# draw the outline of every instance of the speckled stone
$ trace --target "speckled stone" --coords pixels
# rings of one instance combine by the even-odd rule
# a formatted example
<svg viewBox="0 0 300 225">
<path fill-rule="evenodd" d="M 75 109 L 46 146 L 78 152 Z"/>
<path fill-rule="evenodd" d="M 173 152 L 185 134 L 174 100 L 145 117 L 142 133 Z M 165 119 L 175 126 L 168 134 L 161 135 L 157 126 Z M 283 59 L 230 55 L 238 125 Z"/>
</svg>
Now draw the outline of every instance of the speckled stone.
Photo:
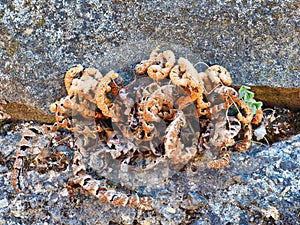
<svg viewBox="0 0 300 225">
<path fill-rule="evenodd" d="M 0 202 L 0 208 L 3 209 L 1 208 L 6 208 L 9 204 L 8 200 L 5 198 L 3 199 L 1 199 Z"/>
<path fill-rule="evenodd" d="M 148 211 L 127 207 L 117 207 L 104 203 L 89 195 L 80 188 L 72 188 L 73 192 L 68 192 L 68 180 L 72 178 L 72 170 L 69 166 L 63 171 L 58 172 L 51 170 L 41 172 L 24 168 L 23 184 L 27 188 L 20 192 L 13 191 L 10 182 L 10 177 L 16 152 L 16 140 L 20 139 L 21 128 L 1 136 L 0 148 L 1 166 L 8 168 L 0 173 L 0 224 L 64 224 L 68 225 L 83 224 L 142 224 L 146 225 L 173 224 L 192 224 L 196 225 L 221 224 L 291 224 L 300 225 L 299 211 L 300 205 L 300 175 L 299 171 L 300 165 L 300 135 L 294 136 L 287 140 L 276 143 L 271 146 L 254 145 L 244 153 L 235 152 L 231 154 L 230 166 L 224 169 L 214 170 L 203 168 L 195 162 L 191 162 L 182 170 L 176 171 L 166 180 L 162 181 L 163 185 L 152 188 L 145 194 L 154 198 L 154 205 L 153 210 Z M 143 195 L 143 188 L 131 190 L 118 184 L 117 189 L 125 193 L 136 193 Z M 94 175 L 95 171 L 91 167 L 89 173 Z M 73 154 L 67 154 L 71 158 Z"/>
<path fill-rule="evenodd" d="M 188 56 L 194 63 L 201 61 L 211 64 L 221 64 L 231 72 L 235 85 L 261 85 L 285 87 L 300 87 L 299 70 L 299 2 L 295 0 L 284 0 L 226 1 L 220 0 L 209 2 L 192 0 L 176 1 L 140 1 L 132 0 L 128 1 L 70 0 L 61 1 L 53 0 L 1 0 L 0 7 L 0 98 L 2 104 L 15 102 L 37 108 L 49 113 L 48 108 L 50 103 L 65 95 L 63 84 L 63 76 L 66 71 L 77 63 L 81 63 L 85 66 L 98 68 L 103 72 L 136 62 L 147 57 L 153 47 L 160 44 L 177 49 L 181 56 Z M 42 113 L 37 119 L 48 121 L 52 119 L 42 117 Z M 185 53 L 192 50 L 192 54 Z"/>
</svg>

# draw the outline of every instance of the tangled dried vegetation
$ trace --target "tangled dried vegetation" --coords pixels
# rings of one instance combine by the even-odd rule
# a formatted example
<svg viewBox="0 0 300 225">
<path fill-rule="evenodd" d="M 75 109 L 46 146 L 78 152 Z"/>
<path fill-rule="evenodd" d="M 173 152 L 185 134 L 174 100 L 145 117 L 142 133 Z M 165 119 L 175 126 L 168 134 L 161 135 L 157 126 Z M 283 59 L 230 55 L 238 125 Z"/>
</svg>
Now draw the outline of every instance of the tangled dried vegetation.
<svg viewBox="0 0 300 225">
<path fill-rule="evenodd" d="M 56 123 L 43 131 L 35 132 L 33 128 L 28 128 L 24 133 L 20 144 L 20 149 L 17 154 L 11 181 L 15 191 L 19 189 L 19 179 L 26 156 L 32 145 L 28 143 L 40 133 L 49 132 L 53 133 L 61 127 L 75 133 L 83 141 L 73 147 L 77 149 L 74 156 L 72 168 L 75 177 L 70 183 L 79 185 L 96 197 L 117 206 L 135 206 L 145 209 L 150 209 L 153 199 L 149 197 L 139 197 L 135 195 L 126 195 L 103 187 L 91 176 L 86 173 L 86 167 L 82 159 L 87 156 L 89 141 L 98 139 L 107 146 L 107 150 L 113 159 L 119 160 L 123 167 L 139 167 L 142 171 L 152 170 L 159 162 L 168 160 L 172 166 L 184 165 L 196 156 L 210 152 L 211 156 L 206 165 L 210 168 L 222 168 L 228 166 L 230 161 L 230 154 L 229 147 L 234 146 L 237 151 L 244 152 L 250 147 L 253 133 L 253 126 L 260 127 L 263 116 L 261 105 L 255 109 L 248 104 L 231 85 L 232 81 L 229 72 L 221 66 L 217 65 L 211 66 L 204 72 L 198 72 L 191 62 L 184 58 L 180 58 L 176 61 L 174 53 L 169 50 L 161 52 L 156 48 L 151 54 L 149 59 L 137 64 L 135 68 L 137 76 L 133 82 L 125 86 L 122 77 L 116 72 L 112 71 L 103 76 L 97 69 L 89 68 L 85 69 L 80 65 L 70 69 L 65 76 L 64 82 L 68 95 L 51 105 L 50 110 L 56 114 Z M 246 101 L 254 101 L 252 96 Z"/>
</svg>

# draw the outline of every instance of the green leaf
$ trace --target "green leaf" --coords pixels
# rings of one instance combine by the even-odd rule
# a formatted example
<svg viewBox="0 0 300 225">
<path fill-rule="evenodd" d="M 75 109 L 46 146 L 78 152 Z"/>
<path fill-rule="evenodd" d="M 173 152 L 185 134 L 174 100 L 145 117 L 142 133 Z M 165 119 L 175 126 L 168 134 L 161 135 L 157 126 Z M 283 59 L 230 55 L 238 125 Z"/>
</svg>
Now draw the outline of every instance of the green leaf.
<svg viewBox="0 0 300 225">
<path fill-rule="evenodd" d="M 257 109 L 261 108 L 262 104 L 262 102 L 257 102 L 254 98 L 255 93 L 250 91 L 251 88 L 247 86 L 244 85 L 243 84 L 239 90 L 239 98 L 243 100 L 246 103 L 247 107 L 251 108 L 254 115 L 256 114 Z"/>
<path fill-rule="evenodd" d="M 254 98 L 254 93 L 250 91 L 245 91 L 244 96 L 244 98 L 243 99 L 247 101 L 249 101 Z"/>
<path fill-rule="evenodd" d="M 262 106 L 262 102 L 255 102 L 251 104 L 252 111 L 255 116 L 257 109 L 261 108 Z"/>
<path fill-rule="evenodd" d="M 250 87 L 243 85 L 242 85 L 239 90 L 239 98 L 242 99 L 243 99 L 243 95 L 244 96 L 246 91 L 250 90 Z"/>
<path fill-rule="evenodd" d="M 247 100 L 243 99 L 247 106 L 251 108 L 252 108 L 253 103 L 257 102 L 252 98 L 252 99 Z"/>
<path fill-rule="evenodd" d="M 256 107 L 254 108 L 258 109 L 262 107 L 262 102 L 254 102 L 253 104 L 252 102 L 252 107 Z"/>
<path fill-rule="evenodd" d="M 246 90 L 250 90 L 251 88 L 248 86 L 242 85 L 239 90 L 239 92 L 242 92 Z"/>
<path fill-rule="evenodd" d="M 263 103 L 261 101 L 257 102 L 256 102 L 251 105 L 256 105 L 254 106 L 258 109 L 262 107 Z"/>
</svg>

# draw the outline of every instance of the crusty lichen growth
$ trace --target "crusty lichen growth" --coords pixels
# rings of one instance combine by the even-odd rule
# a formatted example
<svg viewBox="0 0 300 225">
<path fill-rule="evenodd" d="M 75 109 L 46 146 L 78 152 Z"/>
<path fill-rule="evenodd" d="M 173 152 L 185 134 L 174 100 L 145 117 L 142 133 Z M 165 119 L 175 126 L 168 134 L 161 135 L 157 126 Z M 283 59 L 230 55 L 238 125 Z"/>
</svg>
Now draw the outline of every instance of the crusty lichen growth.
<svg viewBox="0 0 300 225">
<path fill-rule="evenodd" d="M 117 206 L 136 206 L 145 209 L 150 209 L 153 199 L 149 197 L 139 197 L 135 195 L 126 195 L 100 187 L 97 181 L 86 173 L 86 168 L 81 159 L 87 155 L 89 140 L 101 137 L 101 144 L 105 143 L 112 158 L 120 161 L 120 168 L 127 171 L 129 167 L 139 167 L 143 171 L 149 171 L 163 161 L 169 161 L 174 168 L 179 164 L 184 165 L 198 154 L 202 154 L 207 151 L 211 152 L 212 157 L 207 161 L 207 168 L 221 168 L 229 165 L 230 159 L 229 147 L 234 146 L 239 151 L 244 152 L 250 147 L 252 138 L 252 126 L 258 126 L 262 119 L 262 111 L 260 107 L 254 116 L 251 108 L 241 99 L 233 88 L 229 87 L 232 82 L 229 72 L 221 66 L 217 65 L 212 66 L 203 72 L 198 72 L 189 60 L 181 57 L 177 62 L 174 53 L 169 50 L 161 52 L 158 47 L 150 54 L 150 58 L 136 65 L 137 78 L 130 84 L 125 86 L 121 76 L 113 70 L 103 76 L 98 70 L 91 68 L 84 69 L 80 64 L 70 70 L 66 74 L 64 82 L 68 95 L 51 105 L 50 109 L 56 116 L 56 122 L 51 129 L 54 131 L 60 128 L 65 128 L 83 137 L 83 142 L 77 142 L 77 150 L 73 162 L 73 172 L 75 177 L 71 183 L 78 184 L 90 193 L 100 199 Z M 17 190 L 17 176 L 21 170 L 22 162 L 26 156 L 26 149 L 30 147 L 28 141 L 33 133 L 27 132 L 21 141 L 13 175 L 13 186 Z M 199 132 L 195 132 L 196 127 L 200 128 Z M 82 119 L 88 122 L 82 123 Z"/>
</svg>

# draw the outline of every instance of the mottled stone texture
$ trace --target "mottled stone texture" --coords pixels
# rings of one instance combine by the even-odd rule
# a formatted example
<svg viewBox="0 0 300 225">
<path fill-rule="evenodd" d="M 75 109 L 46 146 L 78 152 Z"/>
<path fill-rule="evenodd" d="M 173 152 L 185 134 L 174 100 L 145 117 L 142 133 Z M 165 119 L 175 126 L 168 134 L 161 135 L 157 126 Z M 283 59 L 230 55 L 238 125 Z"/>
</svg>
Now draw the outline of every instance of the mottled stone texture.
<svg viewBox="0 0 300 225">
<path fill-rule="evenodd" d="M 23 181 L 26 188 L 21 192 L 15 192 L 10 184 L 10 177 L 17 143 L 21 136 L 20 131 L 10 131 L 4 136 L 0 134 L 0 224 L 20 225 L 39 224 L 63 224 L 68 225 L 87 224 L 94 225 L 121 224 L 128 225 L 132 224 L 141 225 L 218 225 L 222 224 L 257 225 L 300 225 L 300 156 L 300 135 L 295 136 L 289 140 L 277 143 L 272 146 L 255 145 L 248 151 L 244 153 L 233 153 L 229 167 L 218 170 L 212 170 L 201 168 L 196 161 L 190 162 L 183 171 L 178 171 L 171 177 L 155 187 L 150 183 L 145 184 L 154 188 L 148 194 L 154 198 L 154 209 L 150 211 L 142 211 L 136 208 L 124 207 L 116 207 L 100 201 L 78 188 L 73 188 L 73 200 L 68 191 L 66 184 L 73 177 L 71 167 L 59 172 L 52 170 L 44 170 L 30 169 L 28 164 L 23 171 L 25 175 Z M 71 157 L 70 151 L 65 145 L 61 145 L 59 149 Z M 117 188 L 124 193 L 129 193 L 128 188 L 118 186 L 113 188 Z M 140 193 L 144 190 L 136 190 L 131 193 Z M 89 173 L 95 175 L 94 171 Z"/>
<path fill-rule="evenodd" d="M 1 104 L 8 102 L 15 102 L 35 107 L 49 112 L 48 107 L 51 102 L 58 99 L 65 94 L 63 83 L 63 76 L 67 69 L 76 64 L 81 63 L 86 66 L 94 66 L 104 71 L 134 62 L 147 57 L 151 48 L 162 43 L 165 47 L 170 45 L 180 53 L 191 52 L 190 57 L 193 62 L 201 61 L 211 64 L 221 64 L 231 72 L 235 85 L 262 85 L 286 87 L 300 87 L 299 70 L 299 0 L 273 0 L 265 1 L 261 0 L 247 1 L 200 1 L 196 0 L 172 1 L 127 1 L 67 0 L 63 1 L 53 0 L 0 0 L 0 94 Z"/>
</svg>

